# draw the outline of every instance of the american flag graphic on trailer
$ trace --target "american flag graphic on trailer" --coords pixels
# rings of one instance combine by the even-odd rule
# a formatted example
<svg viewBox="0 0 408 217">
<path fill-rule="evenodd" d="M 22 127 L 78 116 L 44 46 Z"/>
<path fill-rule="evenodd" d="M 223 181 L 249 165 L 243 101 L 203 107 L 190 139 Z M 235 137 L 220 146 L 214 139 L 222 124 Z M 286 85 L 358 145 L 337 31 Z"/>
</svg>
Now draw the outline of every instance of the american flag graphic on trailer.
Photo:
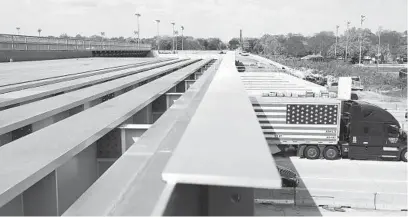
<svg viewBox="0 0 408 217">
<path fill-rule="evenodd" d="M 285 104 L 278 103 L 274 104 L 253 104 L 257 116 L 267 140 L 275 144 L 289 144 L 293 143 L 297 144 L 304 143 L 310 143 L 333 144 L 337 143 L 338 117 L 338 105 L 306 104 Z"/>
</svg>

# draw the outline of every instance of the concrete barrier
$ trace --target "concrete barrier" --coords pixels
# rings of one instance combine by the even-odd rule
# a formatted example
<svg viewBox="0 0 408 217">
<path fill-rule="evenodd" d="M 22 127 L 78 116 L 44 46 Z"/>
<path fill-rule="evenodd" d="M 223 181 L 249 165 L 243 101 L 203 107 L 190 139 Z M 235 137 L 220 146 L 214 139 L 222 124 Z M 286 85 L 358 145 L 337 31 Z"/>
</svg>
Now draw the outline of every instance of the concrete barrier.
<svg viewBox="0 0 408 217">
<path fill-rule="evenodd" d="M 8 62 L 12 59 L 13 62 L 22 61 L 28 61 L 47 60 L 58 59 L 79 58 L 83 58 L 92 57 L 92 52 L 90 51 L 0 51 L 0 62 Z"/>
<path fill-rule="evenodd" d="M 150 54 L 150 51 L 130 51 L 126 50 L 122 51 L 107 51 L 109 50 L 103 51 L 38 51 L 30 50 L 26 51 L 15 50 L 11 51 L 0 51 L 0 62 L 7 62 L 30 61 L 44 60 L 63 59 L 77 58 L 100 57 L 146 57 L 150 55 L 150 57 L 155 57 Z"/>
</svg>

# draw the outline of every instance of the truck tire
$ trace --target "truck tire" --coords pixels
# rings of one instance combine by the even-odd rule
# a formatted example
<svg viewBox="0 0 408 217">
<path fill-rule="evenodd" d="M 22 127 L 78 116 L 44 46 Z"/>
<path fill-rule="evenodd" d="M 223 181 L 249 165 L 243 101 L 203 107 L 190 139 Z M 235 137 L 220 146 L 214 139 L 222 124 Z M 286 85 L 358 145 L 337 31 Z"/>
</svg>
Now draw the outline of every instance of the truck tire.
<svg viewBox="0 0 408 217">
<path fill-rule="evenodd" d="M 306 147 L 304 151 L 304 156 L 308 159 L 318 159 L 320 156 L 320 150 L 317 146 L 311 145 L 310 145 Z"/>
<path fill-rule="evenodd" d="M 407 150 L 405 147 L 405 149 L 401 151 L 401 160 L 405 162 L 407 162 Z"/>
<path fill-rule="evenodd" d="M 338 159 L 339 155 L 339 151 L 337 147 L 333 146 L 327 146 L 323 151 L 323 155 L 326 160 L 334 160 Z"/>
</svg>

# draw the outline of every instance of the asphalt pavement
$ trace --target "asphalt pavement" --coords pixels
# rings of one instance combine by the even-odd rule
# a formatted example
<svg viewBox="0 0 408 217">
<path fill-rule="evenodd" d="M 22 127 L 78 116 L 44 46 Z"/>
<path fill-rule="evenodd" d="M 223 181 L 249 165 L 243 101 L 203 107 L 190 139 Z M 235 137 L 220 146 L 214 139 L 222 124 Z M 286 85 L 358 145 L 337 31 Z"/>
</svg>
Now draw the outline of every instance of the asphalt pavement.
<svg viewBox="0 0 408 217">
<path fill-rule="evenodd" d="M 271 205 L 255 204 L 255 215 L 258 216 L 351 216 L 407 216 L 407 211 L 386 211 L 382 210 L 360 209 L 345 208 L 323 207 L 301 207 L 297 206 L 295 207 L 291 205 Z"/>
<path fill-rule="evenodd" d="M 343 159 L 332 161 L 322 159 L 316 160 L 301 159 L 298 157 L 274 157 L 276 164 L 290 169 L 297 172 L 300 178 L 299 186 L 295 189 L 267 190 L 260 189 L 256 190 L 255 195 L 256 199 L 260 199 L 276 203 L 294 204 L 294 203 L 307 205 L 312 207 L 321 205 L 340 206 L 349 206 L 353 208 L 390 210 L 400 210 L 407 209 L 407 164 L 403 162 L 387 161 L 367 161 Z"/>
</svg>

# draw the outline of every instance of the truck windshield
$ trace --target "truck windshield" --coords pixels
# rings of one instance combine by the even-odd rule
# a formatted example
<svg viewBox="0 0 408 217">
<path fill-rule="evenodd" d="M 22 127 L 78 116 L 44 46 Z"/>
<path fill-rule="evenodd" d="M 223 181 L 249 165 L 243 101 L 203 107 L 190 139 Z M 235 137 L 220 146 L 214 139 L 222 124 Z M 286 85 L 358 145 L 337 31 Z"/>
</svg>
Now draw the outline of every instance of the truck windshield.
<svg viewBox="0 0 408 217">
<path fill-rule="evenodd" d="M 355 81 L 360 81 L 360 78 L 358 77 L 353 77 L 352 80 Z"/>
</svg>

